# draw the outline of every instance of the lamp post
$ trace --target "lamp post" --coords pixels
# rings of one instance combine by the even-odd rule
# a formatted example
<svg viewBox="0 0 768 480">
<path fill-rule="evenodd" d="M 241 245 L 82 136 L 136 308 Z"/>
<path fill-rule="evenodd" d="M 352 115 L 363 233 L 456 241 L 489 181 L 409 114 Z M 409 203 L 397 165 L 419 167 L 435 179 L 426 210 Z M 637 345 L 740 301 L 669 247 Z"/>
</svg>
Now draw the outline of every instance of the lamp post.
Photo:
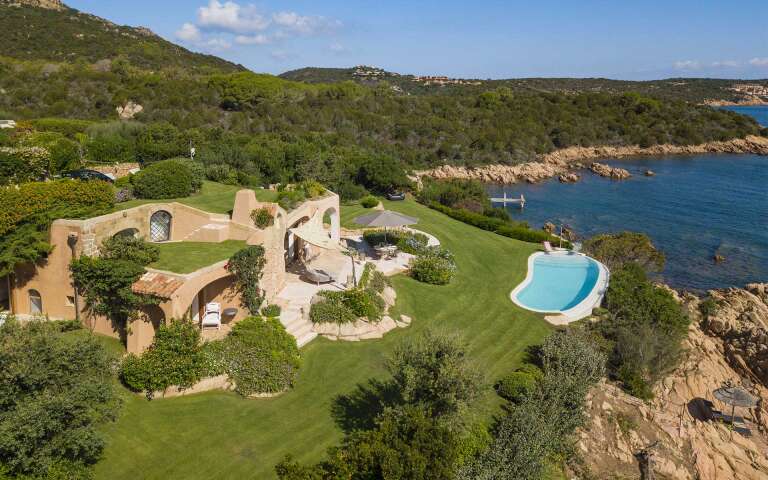
<svg viewBox="0 0 768 480">
<path fill-rule="evenodd" d="M 67 243 L 71 250 L 72 260 L 76 260 L 77 256 L 76 247 L 78 240 L 78 235 L 75 233 L 70 233 L 67 239 Z M 80 319 L 78 289 L 75 281 L 73 278 L 73 282 L 74 296 L 73 295 L 74 302 L 75 314 L 75 318 L 79 323 Z"/>
</svg>

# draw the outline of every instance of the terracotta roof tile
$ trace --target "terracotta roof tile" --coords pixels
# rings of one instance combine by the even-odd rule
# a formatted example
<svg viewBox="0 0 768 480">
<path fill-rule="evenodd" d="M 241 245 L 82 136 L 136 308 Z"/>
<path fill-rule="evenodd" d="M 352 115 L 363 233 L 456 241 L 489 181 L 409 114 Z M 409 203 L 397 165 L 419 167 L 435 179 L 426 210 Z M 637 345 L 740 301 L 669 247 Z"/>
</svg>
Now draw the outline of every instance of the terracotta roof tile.
<svg viewBox="0 0 768 480">
<path fill-rule="evenodd" d="M 153 295 L 161 298 L 170 299 L 172 294 L 183 285 L 184 281 L 161 273 L 153 272 L 147 272 L 132 285 L 132 292 L 139 294 Z"/>
</svg>

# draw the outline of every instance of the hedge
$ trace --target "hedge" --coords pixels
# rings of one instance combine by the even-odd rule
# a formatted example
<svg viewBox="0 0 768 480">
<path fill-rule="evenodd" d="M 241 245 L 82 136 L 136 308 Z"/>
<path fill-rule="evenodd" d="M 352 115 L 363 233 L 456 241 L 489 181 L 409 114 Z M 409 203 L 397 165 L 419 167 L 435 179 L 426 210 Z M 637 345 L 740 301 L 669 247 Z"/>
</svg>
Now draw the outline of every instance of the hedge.
<svg viewBox="0 0 768 480">
<path fill-rule="evenodd" d="M 482 214 L 472 212 L 462 209 L 455 209 L 447 207 L 435 202 L 431 202 L 428 206 L 433 209 L 445 214 L 452 218 L 476 227 L 507 237 L 530 243 L 541 243 L 545 241 L 555 242 L 560 240 L 559 238 L 542 231 L 534 230 L 521 223 L 511 223 L 502 219 L 490 217 Z M 563 242 L 563 246 L 570 246 L 569 242 Z"/>
<path fill-rule="evenodd" d="M 193 193 L 193 176 L 188 166 L 184 162 L 176 160 L 166 160 L 149 165 L 133 177 L 134 192 L 137 197 L 147 199 L 165 199 L 186 197 Z"/>
</svg>

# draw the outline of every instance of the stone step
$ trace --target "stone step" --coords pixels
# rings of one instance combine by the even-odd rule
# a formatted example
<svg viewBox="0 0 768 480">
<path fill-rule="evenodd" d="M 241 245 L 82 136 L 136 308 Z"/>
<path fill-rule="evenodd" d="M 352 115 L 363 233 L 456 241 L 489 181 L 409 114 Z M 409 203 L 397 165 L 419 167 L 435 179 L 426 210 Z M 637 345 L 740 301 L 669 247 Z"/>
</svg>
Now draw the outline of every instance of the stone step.
<svg viewBox="0 0 768 480">
<path fill-rule="evenodd" d="M 307 322 L 302 324 L 295 327 L 290 333 L 294 336 L 298 338 L 299 338 L 306 333 L 310 331 L 312 331 L 313 325 Z"/>
<path fill-rule="evenodd" d="M 318 337 L 316 333 L 312 331 L 309 331 L 309 332 L 303 335 L 297 339 L 297 344 L 300 348 L 301 347 L 307 344 L 315 338 Z"/>
</svg>

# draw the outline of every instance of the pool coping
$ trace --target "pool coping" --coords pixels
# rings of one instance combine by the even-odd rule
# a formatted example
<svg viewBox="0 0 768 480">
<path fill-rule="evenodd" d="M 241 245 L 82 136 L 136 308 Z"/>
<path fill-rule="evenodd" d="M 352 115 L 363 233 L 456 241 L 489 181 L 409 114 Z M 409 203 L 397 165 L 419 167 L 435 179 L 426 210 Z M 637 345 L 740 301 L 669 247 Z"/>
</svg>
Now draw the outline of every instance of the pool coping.
<svg viewBox="0 0 768 480">
<path fill-rule="evenodd" d="M 510 294 L 510 299 L 518 306 L 529 311 L 540 313 L 560 316 L 565 318 L 552 323 L 562 324 L 579 320 L 590 315 L 593 309 L 597 307 L 601 304 L 609 283 L 610 273 L 607 267 L 597 260 L 582 253 L 565 250 L 557 250 L 552 252 L 545 252 L 539 251 L 535 252 L 529 256 L 527 264 L 527 273 L 525 279 L 512 290 Z M 579 255 L 588 258 L 597 263 L 599 271 L 597 279 L 594 286 L 588 295 L 578 304 L 566 310 L 543 310 L 530 308 L 518 301 L 517 296 L 523 289 L 531 283 L 533 277 L 534 265 L 534 261 L 541 256 L 551 256 L 554 255 L 560 256 L 567 255 Z"/>
</svg>

